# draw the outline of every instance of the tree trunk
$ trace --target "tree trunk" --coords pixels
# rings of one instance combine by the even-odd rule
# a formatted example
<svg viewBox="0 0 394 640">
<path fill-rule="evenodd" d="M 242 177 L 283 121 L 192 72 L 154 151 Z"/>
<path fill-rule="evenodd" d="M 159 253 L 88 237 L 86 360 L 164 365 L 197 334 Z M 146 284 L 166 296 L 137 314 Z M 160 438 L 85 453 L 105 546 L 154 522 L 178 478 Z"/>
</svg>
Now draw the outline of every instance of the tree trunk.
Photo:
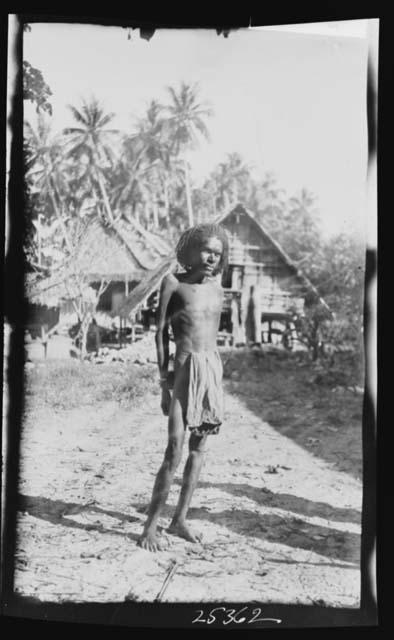
<svg viewBox="0 0 394 640">
<path fill-rule="evenodd" d="M 169 227 L 170 217 L 170 213 L 169 215 L 170 210 L 169 195 L 169 187 L 167 178 L 165 178 L 164 185 L 164 194 L 165 212 L 166 216 L 167 224 Z"/>
<path fill-rule="evenodd" d="M 135 208 L 135 219 L 139 225 L 140 223 L 140 206 L 138 202 Z"/>
<path fill-rule="evenodd" d="M 148 229 L 149 227 L 150 211 L 149 207 L 149 203 L 146 201 L 145 200 L 144 206 L 145 224 L 145 228 Z"/>
<path fill-rule="evenodd" d="M 64 239 L 68 249 L 71 254 L 72 251 L 72 247 L 71 243 L 65 224 L 63 217 L 58 208 L 54 192 L 49 180 L 47 180 L 47 184 L 50 197 L 56 216 L 59 221 L 61 226 Z"/>
<path fill-rule="evenodd" d="M 317 322 L 315 320 L 314 325 L 312 331 L 312 358 L 313 362 L 317 362 L 319 355 L 319 346 L 320 342 L 319 337 L 320 337 L 319 332 L 319 326 Z"/>
<path fill-rule="evenodd" d="M 225 211 L 228 211 L 230 208 L 230 201 L 228 193 L 225 189 L 223 192 L 224 207 Z"/>
<path fill-rule="evenodd" d="M 156 229 L 160 228 L 159 227 L 158 204 L 156 199 L 153 199 L 152 208 L 153 206 L 153 218 L 155 230 Z"/>
<path fill-rule="evenodd" d="M 187 203 L 189 226 L 193 226 L 194 224 L 193 212 L 192 207 L 191 195 L 190 182 L 188 166 L 187 161 L 188 160 L 184 159 L 185 182 L 186 197 Z"/>
<path fill-rule="evenodd" d="M 87 341 L 88 331 L 91 319 L 91 312 L 86 313 L 82 319 L 80 330 L 80 357 L 82 361 L 87 355 Z"/>
<path fill-rule="evenodd" d="M 114 220 L 113 215 L 111 208 L 106 190 L 100 172 L 96 169 L 96 173 L 101 193 L 104 203 L 104 204 L 110 224 L 111 222 L 112 224 Z"/>
<path fill-rule="evenodd" d="M 41 268 L 42 263 L 41 254 L 41 233 L 39 229 L 37 229 L 37 234 L 38 252 L 38 264 Z"/>
</svg>

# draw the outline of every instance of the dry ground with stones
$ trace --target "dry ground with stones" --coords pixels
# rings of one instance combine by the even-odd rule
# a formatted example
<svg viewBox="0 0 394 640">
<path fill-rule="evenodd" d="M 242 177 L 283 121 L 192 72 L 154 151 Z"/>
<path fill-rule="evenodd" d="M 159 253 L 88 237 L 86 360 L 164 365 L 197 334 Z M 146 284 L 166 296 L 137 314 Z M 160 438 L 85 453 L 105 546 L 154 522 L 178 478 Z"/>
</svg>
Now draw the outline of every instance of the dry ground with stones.
<svg viewBox="0 0 394 640">
<path fill-rule="evenodd" d="M 362 393 L 346 384 L 322 383 L 311 364 L 290 356 L 224 350 L 226 416 L 219 435 L 210 437 L 204 465 L 189 514 L 191 525 L 204 535 L 201 543 L 193 544 L 165 533 L 177 500 L 186 450 L 160 522 L 164 550 L 154 554 L 137 547 L 156 472 L 161 462 L 166 442 L 166 418 L 160 413 L 155 364 L 146 361 L 95 363 L 37 359 L 27 365 L 26 402 L 21 448 L 15 591 L 48 602 L 77 602 L 154 601 L 173 562 L 177 568 L 162 597 L 163 602 L 250 602 L 319 605 L 358 608 L 360 596 L 360 550 L 362 485 L 361 432 Z"/>
</svg>

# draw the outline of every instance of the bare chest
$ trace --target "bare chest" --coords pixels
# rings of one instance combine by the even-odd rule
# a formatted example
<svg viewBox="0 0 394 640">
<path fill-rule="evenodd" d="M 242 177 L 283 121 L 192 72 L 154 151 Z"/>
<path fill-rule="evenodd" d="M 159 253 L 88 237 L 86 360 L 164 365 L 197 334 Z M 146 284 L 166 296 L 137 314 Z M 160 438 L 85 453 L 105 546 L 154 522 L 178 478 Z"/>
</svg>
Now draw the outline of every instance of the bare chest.
<svg viewBox="0 0 394 640">
<path fill-rule="evenodd" d="M 174 296 L 174 311 L 183 311 L 200 314 L 208 316 L 219 314 L 222 306 L 222 296 L 220 290 L 212 284 L 195 284 L 180 284 Z"/>
</svg>

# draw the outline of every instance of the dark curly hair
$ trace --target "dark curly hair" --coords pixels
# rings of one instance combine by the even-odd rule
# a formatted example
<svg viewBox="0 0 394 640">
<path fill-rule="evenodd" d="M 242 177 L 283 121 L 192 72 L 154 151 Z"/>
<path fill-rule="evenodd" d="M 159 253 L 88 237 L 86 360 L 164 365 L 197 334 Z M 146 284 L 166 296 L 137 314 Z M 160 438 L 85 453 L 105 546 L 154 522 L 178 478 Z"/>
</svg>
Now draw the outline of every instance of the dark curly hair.
<svg viewBox="0 0 394 640">
<path fill-rule="evenodd" d="M 213 223 L 205 223 L 191 227 L 183 232 L 178 242 L 175 250 L 177 259 L 180 265 L 186 269 L 189 267 L 190 255 L 190 251 L 196 248 L 200 248 L 207 239 L 214 237 L 221 241 L 223 249 L 221 258 L 215 274 L 226 270 L 228 264 L 229 242 L 226 230 L 221 225 Z"/>
</svg>

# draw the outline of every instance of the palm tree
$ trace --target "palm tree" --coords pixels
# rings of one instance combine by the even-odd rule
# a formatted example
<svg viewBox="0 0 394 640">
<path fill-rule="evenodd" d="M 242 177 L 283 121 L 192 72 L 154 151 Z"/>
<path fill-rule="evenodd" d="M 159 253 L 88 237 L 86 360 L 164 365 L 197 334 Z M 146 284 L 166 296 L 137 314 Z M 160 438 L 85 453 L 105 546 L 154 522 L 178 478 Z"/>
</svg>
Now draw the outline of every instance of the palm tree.
<svg viewBox="0 0 394 640">
<path fill-rule="evenodd" d="M 212 181 L 215 185 L 216 189 L 217 197 L 215 201 L 215 206 L 218 206 L 222 210 L 228 210 L 230 207 L 230 200 L 229 196 L 230 184 L 230 178 L 227 165 L 225 162 L 221 162 L 211 174 Z"/>
<path fill-rule="evenodd" d="M 196 85 L 189 85 L 182 82 L 178 91 L 172 87 L 168 87 L 168 91 L 170 98 L 170 102 L 166 108 L 168 117 L 163 124 L 169 143 L 170 155 L 183 155 L 186 197 L 189 219 L 189 224 L 193 226 L 193 215 L 191 197 L 189 167 L 186 159 L 184 156 L 185 151 L 196 148 L 201 137 L 209 141 L 209 133 L 205 123 L 204 119 L 213 113 L 210 107 L 198 101 L 198 89 Z"/>
<path fill-rule="evenodd" d="M 123 139 L 119 160 L 112 174 L 112 198 L 115 208 L 125 211 L 130 207 L 134 215 L 137 209 L 137 205 L 142 202 L 142 184 L 144 175 L 148 168 L 144 161 L 144 148 L 140 140 L 137 135 L 127 136 Z"/>
<path fill-rule="evenodd" d="M 165 174 L 168 170 L 169 165 L 168 150 L 166 142 L 164 138 L 163 121 L 162 115 L 163 111 L 163 107 L 157 100 L 152 100 L 149 105 L 145 117 L 137 120 L 137 130 L 134 137 L 136 145 L 140 152 L 140 156 L 142 163 L 140 167 L 140 180 L 144 196 L 144 204 L 146 212 L 146 218 L 149 219 L 151 210 L 153 214 L 154 225 L 157 229 L 159 225 L 158 208 L 158 203 L 160 199 L 160 193 L 162 186 L 166 190 L 166 183 Z M 167 217 L 169 209 L 167 207 Z"/>
<path fill-rule="evenodd" d="M 35 193 L 44 204 L 44 208 L 47 218 L 48 214 L 47 202 L 50 206 L 49 217 L 54 213 L 62 230 L 63 238 L 70 253 L 72 246 L 65 222 L 64 207 L 64 202 L 68 189 L 68 183 L 64 161 L 64 155 L 60 139 L 52 136 L 49 120 L 43 114 L 39 114 L 36 129 L 26 120 L 24 126 L 26 179 L 30 184 L 30 194 Z"/>
<path fill-rule="evenodd" d="M 156 228 L 159 224 L 159 203 L 164 207 L 167 224 L 169 220 L 171 201 L 179 184 L 179 162 L 174 153 L 173 139 L 169 134 L 168 124 L 163 116 L 164 108 L 158 101 L 152 100 L 148 106 L 145 116 L 136 120 L 134 133 L 124 138 L 122 154 L 118 165 L 113 192 L 116 205 L 123 208 L 127 207 L 132 210 L 134 216 L 138 218 L 141 208 L 144 213 L 145 224 L 149 224 L 153 214 L 153 223 Z"/>
<path fill-rule="evenodd" d="M 290 198 L 290 204 L 293 211 L 309 212 L 312 206 L 315 203 L 316 197 L 310 192 L 305 188 L 302 188 L 299 194 Z"/>
<path fill-rule="evenodd" d="M 240 154 L 236 152 L 228 154 L 227 159 L 229 176 L 230 180 L 231 204 L 233 206 L 237 204 L 240 194 L 244 194 L 247 189 L 247 184 L 250 179 L 250 169 L 244 162 Z"/>
<path fill-rule="evenodd" d="M 256 211 L 257 219 L 280 241 L 281 234 L 285 225 L 285 220 L 286 210 L 285 193 L 283 189 L 277 186 L 277 180 L 275 176 L 272 172 L 266 172 L 263 178 L 257 182 L 253 182 L 251 191 L 250 202 L 251 208 Z"/>
<path fill-rule="evenodd" d="M 139 146 L 148 162 L 153 163 L 157 160 L 162 160 L 164 153 L 163 126 L 163 119 L 161 115 L 163 112 L 163 107 L 157 100 L 152 100 L 149 105 L 145 117 L 137 120 L 136 133 L 134 137 L 139 141 Z"/>
<path fill-rule="evenodd" d="M 168 150 L 164 141 L 161 115 L 163 108 L 158 101 L 152 100 L 148 107 L 145 117 L 137 119 L 135 126 L 135 132 L 123 138 L 122 151 L 113 179 L 113 199 L 116 207 L 131 209 L 135 216 L 139 216 L 138 212 L 142 205 L 145 211 L 145 216 L 148 221 L 152 209 L 157 224 L 158 212 L 158 192 L 163 181 L 163 175 L 168 169 Z"/>
<path fill-rule="evenodd" d="M 296 196 L 290 198 L 288 204 L 286 214 L 286 232 L 289 236 L 285 241 L 288 245 L 288 252 L 291 258 L 300 263 L 302 262 L 307 270 L 313 271 L 312 264 L 318 255 L 321 248 L 321 235 L 320 220 L 317 209 L 315 207 L 316 197 L 304 187 Z"/>
<path fill-rule="evenodd" d="M 219 203 L 224 210 L 228 210 L 231 206 L 235 206 L 239 200 L 240 194 L 245 200 L 247 193 L 250 180 L 250 171 L 248 166 L 244 163 L 240 153 L 233 152 L 228 154 L 225 162 L 220 163 L 211 175 L 212 180 L 216 185 Z"/>
<path fill-rule="evenodd" d="M 106 113 L 96 98 L 92 98 L 90 102 L 83 101 L 82 107 L 78 109 L 70 104 L 69 107 L 76 121 L 81 126 L 67 128 L 63 132 L 67 139 L 67 153 L 79 163 L 79 178 L 90 181 L 92 191 L 95 196 L 97 186 L 98 186 L 109 223 L 113 223 L 114 218 L 107 191 L 105 171 L 113 166 L 117 155 L 114 147 L 119 131 L 114 129 L 108 129 L 107 125 L 113 120 L 115 113 Z"/>
</svg>

